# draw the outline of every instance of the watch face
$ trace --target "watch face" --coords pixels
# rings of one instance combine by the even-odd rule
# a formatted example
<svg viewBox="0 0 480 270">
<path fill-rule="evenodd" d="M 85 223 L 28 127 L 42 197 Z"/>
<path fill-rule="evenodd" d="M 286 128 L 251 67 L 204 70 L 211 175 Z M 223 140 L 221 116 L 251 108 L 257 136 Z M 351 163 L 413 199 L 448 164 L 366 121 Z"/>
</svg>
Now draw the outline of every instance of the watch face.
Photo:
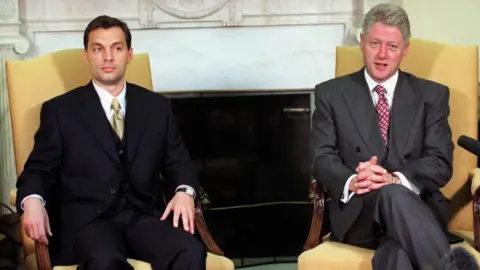
<svg viewBox="0 0 480 270">
<path fill-rule="evenodd" d="M 193 195 L 193 190 L 189 189 L 186 189 L 186 193 L 191 196 Z"/>
</svg>

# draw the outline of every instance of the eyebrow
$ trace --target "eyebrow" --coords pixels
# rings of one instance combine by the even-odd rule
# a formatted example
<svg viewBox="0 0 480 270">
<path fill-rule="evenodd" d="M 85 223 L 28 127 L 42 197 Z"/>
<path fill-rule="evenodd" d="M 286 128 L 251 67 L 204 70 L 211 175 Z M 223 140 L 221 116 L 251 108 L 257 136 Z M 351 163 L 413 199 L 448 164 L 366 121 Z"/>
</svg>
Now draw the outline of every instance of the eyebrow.
<svg viewBox="0 0 480 270">
<path fill-rule="evenodd" d="M 122 45 L 124 44 L 120 41 L 118 41 L 113 43 L 112 42 L 111 46 Z M 104 45 L 98 42 L 94 42 L 90 45 L 95 46 L 100 46 L 105 47 Z"/>
</svg>

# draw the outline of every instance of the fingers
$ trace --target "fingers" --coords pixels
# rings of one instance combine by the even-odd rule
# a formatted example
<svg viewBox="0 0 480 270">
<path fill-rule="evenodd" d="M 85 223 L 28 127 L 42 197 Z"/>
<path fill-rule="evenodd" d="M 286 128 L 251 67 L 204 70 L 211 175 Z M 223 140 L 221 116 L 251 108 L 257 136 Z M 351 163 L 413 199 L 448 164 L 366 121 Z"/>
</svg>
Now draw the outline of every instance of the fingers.
<svg viewBox="0 0 480 270">
<path fill-rule="evenodd" d="M 46 234 L 46 229 L 43 223 L 41 222 L 27 222 L 27 224 L 25 228 L 25 232 L 32 240 L 37 241 L 41 243 L 48 244 L 48 240 Z"/>
<path fill-rule="evenodd" d="M 174 214 L 173 225 L 176 229 L 178 227 L 179 219 L 181 214 L 181 210 L 178 208 L 177 207 L 174 211 Z"/>
<path fill-rule="evenodd" d="M 161 218 L 161 220 L 165 220 L 168 216 L 170 213 L 172 208 L 172 204 L 170 203 L 169 203 L 166 208 Z"/>
<path fill-rule="evenodd" d="M 376 174 L 382 174 L 382 175 L 388 172 L 386 171 L 388 170 L 386 170 L 382 167 L 378 165 L 372 165 L 369 167 L 372 172 Z"/>
<path fill-rule="evenodd" d="M 385 185 L 387 185 L 387 183 L 374 183 L 368 188 L 373 191 L 374 190 L 376 190 L 384 186 Z"/>
<path fill-rule="evenodd" d="M 27 236 L 31 238 L 32 240 L 37 241 L 44 244 L 48 244 L 48 240 L 47 235 L 51 236 L 51 232 L 49 222 L 47 225 L 45 222 L 45 217 L 41 215 L 34 215 L 30 218 L 30 214 L 24 218 L 23 227 Z M 48 221 L 48 216 L 47 218 L 47 223 Z"/>
<path fill-rule="evenodd" d="M 367 160 L 367 162 L 360 162 L 356 169 L 357 174 L 358 173 L 366 169 L 370 166 L 370 164 Z"/>
<path fill-rule="evenodd" d="M 45 221 L 46 232 L 50 237 L 53 236 L 51 229 L 51 226 L 50 225 L 48 213 L 47 213 L 45 209 L 44 213 L 44 217 L 45 217 L 44 221 Z"/>
<path fill-rule="evenodd" d="M 187 209 L 186 208 L 182 208 L 181 213 L 183 226 L 185 231 L 189 232 L 190 230 L 189 214 Z"/>
<path fill-rule="evenodd" d="M 376 156 L 372 156 L 372 158 L 368 161 L 364 162 L 360 162 L 356 169 L 356 171 L 357 173 L 371 166 L 372 165 L 376 165 L 378 158 Z"/>
<path fill-rule="evenodd" d="M 369 176 L 368 179 L 370 181 L 373 183 L 387 183 L 387 180 L 385 176 L 383 175 L 373 174 Z"/>
<path fill-rule="evenodd" d="M 195 222 L 194 217 L 195 219 L 195 213 L 194 209 L 189 209 L 188 213 L 189 215 L 190 229 L 190 233 L 193 234 L 194 234 Z"/>
<path fill-rule="evenodd" d="M 372 182 L 368 180 L 363 180 L 365 181 L 362 181 L 355 183 L 355 188 L 357 189 L 361 189 L 369 187 L 372 183 Z"/>
<path fill-rule="evenodd" d="M 355 193 L 357 195 L 362 195 L 367 193 L 371 191 L 370 190 L 369 188 L 359 188 L 361 189 L 357 189 Z"/>
<path fill-rule="evenodd" d="M 368 170 L 364 170 L 362 171 L 361 171 L 357 174 L 356 179 L 357 182 L 360 182 L 365 180 L 371 176 L 375 174 L 372 171 Z"/>
</svg>

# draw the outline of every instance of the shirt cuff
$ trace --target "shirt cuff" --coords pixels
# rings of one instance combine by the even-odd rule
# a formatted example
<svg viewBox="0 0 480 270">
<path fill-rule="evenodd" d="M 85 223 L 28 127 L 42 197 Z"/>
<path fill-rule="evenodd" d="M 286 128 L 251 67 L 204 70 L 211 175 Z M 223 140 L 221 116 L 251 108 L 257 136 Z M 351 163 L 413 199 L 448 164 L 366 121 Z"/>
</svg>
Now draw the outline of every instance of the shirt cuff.
<svg viewBox="0 0 480 270">
<path fill-rule="evenodd" d="M 400 172 L 394 172 L 393 174 L 399 178 L 401 184 L 411 190 L 416 194 L 419 195 L 420 193 L 419 189 L 412 183 Z"/>
<path fill-rule="evenodd" d="M 45 206 L 46 203 L 41 196 L 37 194 L 32 194 L 34 195 L 30 195 L 26 197 L 22 200 L 21 205 L 20 205 L 22 210 L 24 210 L 23 205 L 24 201 L 27 199 L 32 197 L 40 199 L 43 205 Z"/>
<path fill-rule="evenodd" d="M 177 187 L 175 191 L 176 193 L 178 189 L 183 188 L 188 188 L 192 190 L 193 192 L 193 196 L 194 200 L 196 198 L 196 194 L 195 190 L 191 187 L 187 185 L 181 185 Z"/>
<path fill-rule="evenodd" d="M 358 175 L 356 174 L 352 174 L 347 180 L 344 187 L 343 193 L 341 197 L 341 202 L 346 203 L 352 198 L 355 193 L 353 192 L 349 192 L 349 188 L 350 182 Z"/>
</svg>

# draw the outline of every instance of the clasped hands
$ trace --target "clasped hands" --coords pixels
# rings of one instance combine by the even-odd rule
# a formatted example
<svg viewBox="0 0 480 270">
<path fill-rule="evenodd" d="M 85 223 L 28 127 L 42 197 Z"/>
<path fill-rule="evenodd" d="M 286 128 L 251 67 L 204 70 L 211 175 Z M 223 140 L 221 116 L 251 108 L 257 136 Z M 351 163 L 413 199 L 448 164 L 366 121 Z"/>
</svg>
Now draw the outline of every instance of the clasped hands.
<svg viewBox="0 0 480 270">
<path fill-rule="evenodd" d="M 356 169 L 357 176 L 353 178 L 349 185 L 349 191 L 359 195 L 365 194 L 371 191 L 376 190 L 385 185 L 393 183 L 393 175 L 379 165 L 377 165 L 377 157 L 373 156 L 369 161 L 364 162 L 360 162 Z"/>
</svg>

